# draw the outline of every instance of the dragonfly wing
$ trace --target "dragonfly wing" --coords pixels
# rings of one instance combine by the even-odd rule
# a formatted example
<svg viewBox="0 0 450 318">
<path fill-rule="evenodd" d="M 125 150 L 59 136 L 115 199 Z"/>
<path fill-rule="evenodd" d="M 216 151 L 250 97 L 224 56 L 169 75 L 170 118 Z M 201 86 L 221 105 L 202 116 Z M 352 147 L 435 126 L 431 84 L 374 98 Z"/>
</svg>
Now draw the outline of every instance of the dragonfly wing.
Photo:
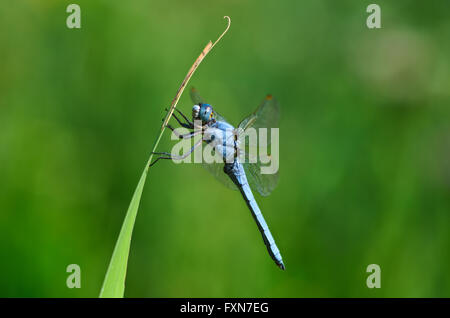
<svg viewBox="0 0 450 318">
<path fill-rule="evenodd" d="M 279 120 L 280 114 L 279 105 L 275 98 L 270 95 L 268 95 L 256 110 L 251 114 L 241 121 L 238 127 L 241 131 L 245 131 L 251 127 L 257 129 L 257 133 L 259 133 L 258 128 L 267 128 L 268 130 L 267 136 L 268 138 L 267 142 L 269 145 L 271 140 L 270 135 L 270 128 L 279 128 Z"/>
<path fill-rule="evenodd" d="M 279 176 L 279 172 L 272 174 L 261 174 L 261 168 L 268 165 L 261 162 L 261 155 L 266 154 L 270 156 L 271 140 L 271 128 L 278 128 L 279 118 L 280 114 L 278 102 L 269 94 L 258 108 L 251 114 L 239 123 L 238 133 L 243 134 L 240 137 L 241 144 L 240 148 L 245 154 L 243 165 L 250 185 L 255 189 L 263 196 L 267 196 L 274 190 L 278 183 Z M 256 128 L 256 144 L 250 144 L 251 138 L 246 138 L 244 133 L 249 133 L 248 128 Z M 266 147 L 262 147 L 259 139 L 260 135 L 259 128 L 267 128 L 266 145 Z"/>
<path fill-rule="evenodd" d="M 193 87 L 192 87 L 190 91 L 190 95 L 191 99 L 196 105 L 205 103 L 205 102 L 201 96 L 199 94 L 197 90 Z"/>
<path fill-rule="evenodd" d="M 211 164 L 206 163 L 202 163 L 202 167 L 204 168 L 212 174 L 217 180 L 228 188 L 234 190 L 239 190 L 236 186 L 228 176 L 223 172 L 224 164 L 222 163 L 209 163 Z"/>
<path fill-rule="evenodd" d="M 217 111 L 213 110 L 214 116 L 214 118 L 218 121 L 229 123 L 222 115 L 220 115 Z"/>
<path fill-rule="evenodd" d="M 214 160 L 214 162 L 210 163 L 203 161 L 201 165 L 205 169 L 211 173 L 216 179 L 227 187 L 233 190 L 238 190 L 238 188 L 237 187 L 224 171 L 224 163 L 220 161 L 220 157 L 218 160 Z M 214 156 L 218 156 L 219 157 L 216 153 L 214 153 Z M 206 145 L 206 147 L 211 147 L 210 145 Z M 214 152 L 214 149 L 210 151 Z"/>
<path fill-rule="evenodd" d="M 255 189 L 263 196 L 268 196 L 276 187 L 278 183 L 279 176 L 278 172 L 274 174 L 261 174 L 261 162 L 259 161 L 256 163 L 247 163 L 243 164 L 246 175 L 251 188 Z"/>
<path fill-rule="evenodd" d="M 248 163 L 243 165 L 246 173 L 247 179 L 251 188 L 256 190 L 263 196 L 268 196 L 277 186 L 279 177 L 279 173 L 273 174 L 261 174 L 261 163 Z M 217 180 L 228 188 L 234 190 L 238 190 L 237 186 L 231 180 L 223 171 L 224 165 L 223 163 L 215 163 L 203 163 L 201 164 L 203 168 L 211 173 Z"/>
</svg>

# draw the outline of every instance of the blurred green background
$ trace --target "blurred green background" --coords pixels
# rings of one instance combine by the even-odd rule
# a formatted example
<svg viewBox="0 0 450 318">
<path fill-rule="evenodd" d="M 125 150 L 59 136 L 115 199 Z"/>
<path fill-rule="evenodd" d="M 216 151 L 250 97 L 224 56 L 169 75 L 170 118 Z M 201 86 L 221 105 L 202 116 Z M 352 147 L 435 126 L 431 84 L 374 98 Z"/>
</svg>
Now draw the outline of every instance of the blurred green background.
<svg viewBox="0 0 450 318">
<path fill-rule="evenodd" d="M 450 124 L 450 6 L 448 1 L 376 1 L 381 7 L 382 29 L 370 30 L 366 27 L 368 1 L 305 0 L 301 1 L 99 1 L 2 1 L 0 16 L 0 297 L 97 297 L 130 199 L 143 169 L 165 112 L 190 66 L 209 40 L 215 40 L 225 27 L 224 14 L 232 18 L 230 31 L 199 67 L 189 86 L 193 86 L 235 125 L 270 93 L 279 100 L 282 111 L 280 130 L 280 184 L 269 198 L 256 197 L 286 262 L 286 272 L 280 271 L 269 257 L 256 226 L 239 193 L 227 189 L 200 167 L 162 162 L 150 170 L 136 222 L 130 253 L 125 297 L 450 297 Z M 66 28 L 66 5 L 75 2 L 81 6 L 82 29 Z M 381 265 L 381 289 L 366 288 L 366 266 L 373 263 Z M 81 289 L 66 288 L 66 267 L 73 263 L 81 265 Z M 186 92 L 177 107 L 189 114 L 192 104 Z M 158 150 L 171 150 L 170 134 L 166 131 Z"/>
</svg>

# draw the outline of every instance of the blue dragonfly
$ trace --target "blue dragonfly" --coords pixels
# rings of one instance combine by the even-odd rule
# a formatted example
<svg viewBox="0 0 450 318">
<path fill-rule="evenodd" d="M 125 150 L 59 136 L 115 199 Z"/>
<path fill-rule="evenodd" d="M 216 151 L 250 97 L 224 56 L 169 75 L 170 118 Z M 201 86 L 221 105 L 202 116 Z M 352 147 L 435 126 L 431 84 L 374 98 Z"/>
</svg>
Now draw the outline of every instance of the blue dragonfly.
<svg viewBox="0 0 450 318">
<path fill-rule="evenodd" d="M 242 144 L 240 136 L 249 128 L 278 128 L 279 106 L 277 102 L 272 96 L 268 95 L 260 106 L 240 123 L 238 129 L 234 127 L 209 104 L 205 103 L 196 90 L 191 89 L 191 98 L 194 103 L 192 110 L 192 122 L 181 111 L 177 110 L 182 119 L 173 113 L 173 116 L 182 127 L 195 130 L 185 134 L 180 134 L 170 124 L 166 125 L 181 139 L 192 138 L 202 134 L 201 139 L 194 143 L 193 147 L 181 155 L 176 155 L 165 152 L 155 152 L 159 157 L 152 162 L 151 166 L 161 159 L 181 160 L 188 156 L 204 142 L 210 146 L 214 145 L 213 153 L 217 153 L 221 158 L 220 162 L 202 163 L 203 167 L 214 175 L 217 179 L 230 188 L 240 191 L 257 225 L 270 256 L 279 267 L 284 270 L 285 268 L 280 252 L 257 203 L 252 192 L 251 188 L 256 189 L 261 195 L 266 196 L 270 194 L 277 184 L 278 180 L 278 172 L 271 174 L 261 174 L 261 160 L 240 160 L 240 153 L 251 146 L 246 138 Z M 234 132 L 230 137 L 229 131 Z"/>
</svg>

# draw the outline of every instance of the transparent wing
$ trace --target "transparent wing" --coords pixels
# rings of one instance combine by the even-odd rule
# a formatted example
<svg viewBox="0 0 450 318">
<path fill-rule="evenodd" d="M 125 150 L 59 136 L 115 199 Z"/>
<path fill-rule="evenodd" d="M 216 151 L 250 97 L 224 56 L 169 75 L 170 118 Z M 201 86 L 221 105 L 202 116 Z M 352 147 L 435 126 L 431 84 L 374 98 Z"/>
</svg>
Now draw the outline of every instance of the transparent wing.
<svg viewBox="0 0 450 318">
<path fill-rule="evenodd" d="M 279 175 L 278 173 L 274 174 L 261 174 L 261 166 L 259 162 L 255 164 L 244 164 L 244 168 L 249 184 L 252 189 L 256 189 L 262 196 L 267 196 L 271 194 L 271 193 L 276 187 L 278 183 Z"/>
<path fill-rule="evenodd" d="M 197 90 L 193 87 L 192 87 L 190 91 L 191 100 L 192 100 L 195 105 L 201 104 L 205 102 L 201 96 L 199 94 Z"/>
<path fill-rule="evenodd" d="M 245 131 L 251 127 L 255 128 L 259 135 L 259 128 L 267 128 L 267 143 L 270 144 L 271 140 L 271 133 L 270 128 L 279 128 L 279 120 L 280 114 L 279 105 L 275 98 L 274 99 L 271 95 L 267 95 L 263 102 L 260 105 L 254 112 L 241 121 L 238 127 L 241 131 Z"/>
<path fill-rule="evenodd" d="M 195 105 L 206 103 L 204 99 L 200 96 L 197 90 L 193 87 L 192 89 L 191 87 L 190 93 L 191 99 Z M 216 119 L 216 120 L 229 123 L 226 119 L 215 110 L 213 105 L 213 110 L 214 116 Z"/>
<path fill-rule="evenodd" d="M 263 196 L 267 196 L 274 190 L 278 183 L 279 176 L 278 165 L 278 139 L 276 144 L 272 144 L 272 133 L 271 128 L 279 128 L 278 124 L 280 114 L 278 102 L 269 94 L 259 107 L 251 114 L 241 121 L 239 125 L 238 131 L 240 143 L 240 151 L 244 153 L 241 161 L 244 167 L 250 186 L 255 189 Z M 265 133 L 260 131 L 259 128 L 267 128 Z"/>
<path fill-rule="evenodd" d="M 244 154 L 242 155 L 243 148 L 240 148 L 240 155 L 239 159 L 244 168 L 249 183 L 252 189 L 256 189 L 262 196 L 267 196 L 277 187 L 279 176 L 279 170 L 278 153 L 272 155 L 270 152 L 270 148 L 266 147 L 247 147 Z"/>
<path fill-rule="evenodd" d="M 213 110 L 214 116 L 214 118 L 218 121 L 225 122 L 229 123 L 229 121 L 228 121 L 221 115 L 215 110 Z"/>
<path fill-rule="evenodd" d="M 217 180 L 228 188 L 234 190 L 238 190 L 237 186 L 233 183 L 229 177 L 223 172 L 224 164 L 222 163 L 212 163 L 210 164 L 202 163 L 202 167 L 203 167 L 213 175 Z"/>
<path fill-rule="evenodd" d="M 236 186 L 224 171 L 224 166 L 223 159 L 216 153 L 214 148 L 209 144 L 204 144 L 204 150 L 203 148 L 204 154 L 207 150 L 211 152 L 215 158 L 214 162 L 210 163 L 205 162 L 205 160 L 202 161 L 201 166 L 212 174 L 216 179 L 227 187 L 233 190 L 238 190 L 237 186 Z"/>
</svg>

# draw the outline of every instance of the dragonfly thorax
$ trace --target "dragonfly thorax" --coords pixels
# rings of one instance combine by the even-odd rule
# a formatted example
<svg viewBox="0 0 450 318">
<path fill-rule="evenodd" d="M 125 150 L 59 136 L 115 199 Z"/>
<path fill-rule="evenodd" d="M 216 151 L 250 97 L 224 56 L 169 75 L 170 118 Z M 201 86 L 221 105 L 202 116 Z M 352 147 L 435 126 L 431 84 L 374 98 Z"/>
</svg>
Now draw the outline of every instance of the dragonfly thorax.
<svg viewBox="0 0 450 318">
<path fill-rule="evenodd" d="M 234 127 L 225 122 L 217 121 L 203 131 L 203 140 L 213 148 L 218 155 L 222 158 L 224 162 L 233 162 L 236 155 L 237 148 L 239 144 L 235 137 L 235 131 Z"/>
</svg>

